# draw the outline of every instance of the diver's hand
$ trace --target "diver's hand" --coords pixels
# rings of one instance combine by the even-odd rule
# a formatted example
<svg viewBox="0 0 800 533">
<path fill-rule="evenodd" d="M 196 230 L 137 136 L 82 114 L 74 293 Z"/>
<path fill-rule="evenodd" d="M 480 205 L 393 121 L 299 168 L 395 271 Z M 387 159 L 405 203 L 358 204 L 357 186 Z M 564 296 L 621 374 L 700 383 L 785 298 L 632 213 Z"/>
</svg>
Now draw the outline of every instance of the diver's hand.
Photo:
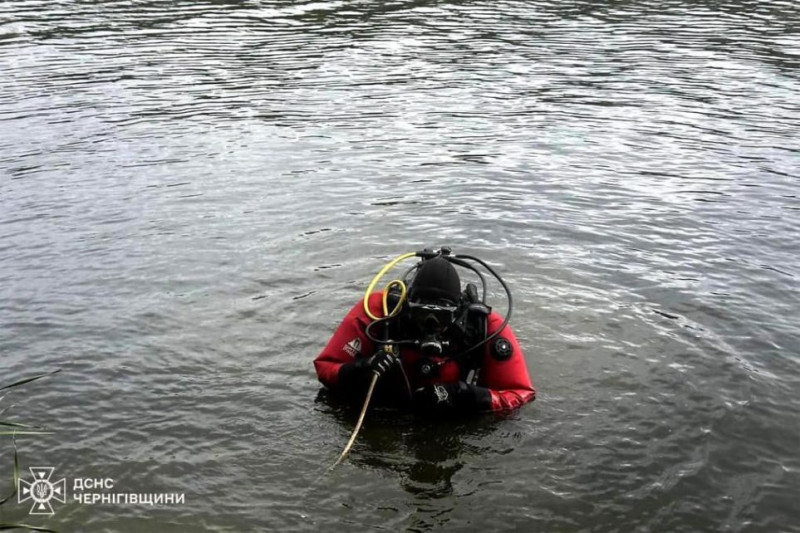
<svg viewBox="0 0 800 533">
<path fill-rule="evenodd" d="M 455 395 L 459 394 L 460 385 L 467 385 L 463 382 L 456 383 L 436 383 L 427 385 L 414 391 L 412 399 L 414 410 L 418 413 L 422 414 L 443 413 L 452 410 L 456 403 Z"/>
<path fill-rule="evenodd" d="M 491 409 L 491 394 L 488 389 L 460 381 L 453 383 L 436 383 L 430 384 L 416 390 L 413 395 L 412 401 L 414 409 L 418 414 L 433 415 L 439 415 L 456 412 L 467 413 Z"/>
<path fill-rule="evenodd" d="M 341 365 L 338 375 L 339 383 L 342 387 L 364 389 L 370 382 L 374 374 L 381 378 L 398 360 L 397 356 L 392 352 L 388 352 L 384 350 L 380 350 L 372 356 L 368 358 L 360 357 L 350 362 Z"/>
<path fill-rule="evenodd" d="M 371 371 L 379 377 L 383 376 L 392 366 L 398 362 L 398 357 L 391 351 L 387 351 L 382 349 L 366 361 L 369 366 Z"/>
</svg>

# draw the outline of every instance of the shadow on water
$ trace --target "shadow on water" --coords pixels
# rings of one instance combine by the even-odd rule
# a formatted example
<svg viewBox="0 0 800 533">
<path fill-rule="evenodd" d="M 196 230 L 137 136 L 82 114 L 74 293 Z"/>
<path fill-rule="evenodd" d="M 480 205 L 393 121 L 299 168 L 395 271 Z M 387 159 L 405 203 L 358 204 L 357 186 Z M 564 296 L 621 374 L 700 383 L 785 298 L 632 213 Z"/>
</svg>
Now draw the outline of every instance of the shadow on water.
<svg viewBox="0 0 800 533">
<path fill-rule="evenodd" d="M 474 457 L 482 457 L 493 452 L 493 448 L 487 440 L 497 428 L 502 418 L 492 414 L 448 420 L 422 418 L 409 413 L 386 408 L 374 408 L 369 411 L 354 448 L 345 460 L 361 468 L 379 470 L 398 476 L 402 489 L 413 495 L 429 498 L 442 498 L 454 494 L 452 478 Z M 348 433 L 354 429 L 361 407 L 350 404 L 323 389 L 317 394 L 316 402 L 324 412 L 335 418 Z"/>
</svg>

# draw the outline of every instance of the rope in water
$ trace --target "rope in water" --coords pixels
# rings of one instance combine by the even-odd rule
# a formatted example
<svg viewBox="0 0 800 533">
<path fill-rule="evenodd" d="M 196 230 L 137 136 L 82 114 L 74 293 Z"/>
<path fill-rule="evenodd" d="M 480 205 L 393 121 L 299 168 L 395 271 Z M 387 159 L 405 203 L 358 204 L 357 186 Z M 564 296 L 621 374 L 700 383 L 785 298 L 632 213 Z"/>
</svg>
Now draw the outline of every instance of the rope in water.
<svg viewBox="0 0 800 533">
<path fill-rule="evenodd" d="M 374 373 L 368 390 L 365 399 L 361 412 L 356 425 L 347 444 L 336 461 L 329 467 L 328 471 L 332 470 L 344 460 L 351 448 L 363 423 L 367 409 L 369 405 L 374 388 L 378 378 L 378 374 Z"/>
</svg>

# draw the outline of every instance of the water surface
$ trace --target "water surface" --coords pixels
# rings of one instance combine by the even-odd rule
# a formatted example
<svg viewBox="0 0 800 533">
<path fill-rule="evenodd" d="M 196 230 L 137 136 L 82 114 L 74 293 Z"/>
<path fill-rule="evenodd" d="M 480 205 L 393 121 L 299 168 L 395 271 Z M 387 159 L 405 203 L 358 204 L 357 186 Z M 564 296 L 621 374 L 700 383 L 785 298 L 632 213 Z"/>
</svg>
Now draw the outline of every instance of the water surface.
<svg viewBox="0 0 800 533">
<path fill-rule="evenodd" d="M 118 491 L 186 493 L 183 506 L 57 505 L 53 518 L 28 517 L 26 505 L 5 504 L 0 521 L 20 520 L 65 531 L 249 531 L 253 530 L 562 531 L 799 531 L 800 472 L 798 278 L 800 111 L 800 8 L 791 1 L 362 2 L 188 1 L 50 2 L 31 0 L 0 4 L 0 375 L 3 383 L 57 367 L 62 373 L 9 394 L 13 419 L 41 424 L 56 433 L 18 439 L 21 467 L 51 465 L 61 477 L 112 477 Z M 372 413 L 348 461 L 332 475 L 321 476 L 346 443 L 357 414 L 322 395 L 310 362 L 379 268 L 398 254 L 440 244 L 490 260 L 515 292 L 514 328 L 523 346 L 539 398 L 510 416 L 436 425 L 389 413 Z M 13 447 L 5 440 L 0 456 L 10 474 Z M 491 304 L 504 309 L 497 286 Z"/>
</svg>

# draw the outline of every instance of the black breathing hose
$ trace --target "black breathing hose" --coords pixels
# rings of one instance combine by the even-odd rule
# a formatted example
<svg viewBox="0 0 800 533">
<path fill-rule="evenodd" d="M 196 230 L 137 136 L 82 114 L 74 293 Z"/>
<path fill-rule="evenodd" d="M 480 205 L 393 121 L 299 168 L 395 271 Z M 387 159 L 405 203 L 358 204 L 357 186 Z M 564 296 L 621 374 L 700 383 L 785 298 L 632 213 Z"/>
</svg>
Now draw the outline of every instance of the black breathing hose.
<svg viewBox="0 0 800 533">
<path fill-rule="evenodd" d="M 483 275 L 479 270 L 469 263 L 465 261 L 463 261 L 457 257 L 446 257 L 450 262 L 471 270 L 477 274 L 481 282 L 482 288 L 482 301 L 485 302 L 486 298 L 487 285 L 485 279 Z"/>
<path fill-rule="evenodd" d="M 506 283 L 495 270 L 483 261 L 473 256 L 465 255 L 459 255 L 458 257 L 476 262 L 485 268 L 500 282 L 506 293 L 508 301 L 508 308 L 504 320 L 498 329 L 492 334 L 485 339 L 477 343 L 471 347 L 463 351 L 455 357 L 458 358 L 471 351 L 489 342 L 498 336 L 502 332 L 509 322 L 512 314 L 513 306 L 513 300 L 510 289 Z M 484 285 L 484 292 L 485 290 L 485 283 Z"/>
</svg>

